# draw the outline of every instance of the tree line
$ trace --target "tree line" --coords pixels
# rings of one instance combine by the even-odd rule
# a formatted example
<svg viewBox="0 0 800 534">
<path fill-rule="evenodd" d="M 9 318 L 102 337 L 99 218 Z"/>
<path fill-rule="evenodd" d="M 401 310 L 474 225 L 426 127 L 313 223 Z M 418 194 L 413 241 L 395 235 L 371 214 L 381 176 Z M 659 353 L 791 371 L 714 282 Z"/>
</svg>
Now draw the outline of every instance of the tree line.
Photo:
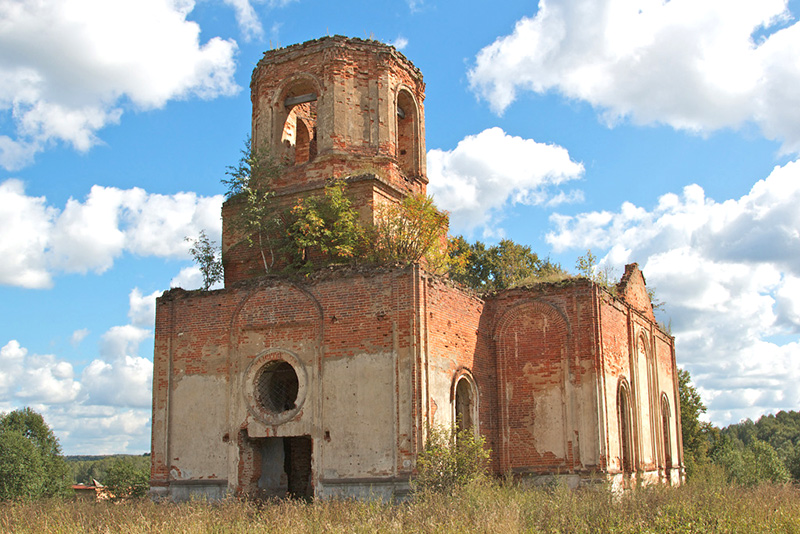
<svg viewBox="0 0 800 534">
<path fill-rule="evenodd" d="M 149 488 L 150 465 L 149 456 L 130 456 L 122 455 L 76 460 L 68 463 L 63 455 L 59 441 L 42 416 L 30 408 L 26 407 L 9 413 L 0 413 L 0 501 L 17 500 L 32 500 L 44 498 L 68 498 L 74 495 L 71 487 L 73 483 L 91 484 L 95 480 L 106 486 L 115 498 L 140 497 L 146 495 Z"/>
<path fill-rule="evenodd" d="M 684 455 L 684 460 L 688 478 L 721 477 L 730 482 L 743 485 L 754 485 L 764 482 L 785 483 L 791 481 L 800 482 L 800 412 L 784 411 L 762 416 L 755 422 L 749 419 L 721 428 L 701 420 L 702 414 L 706 412 L 706 407 L 686 370 L 679 370 L 679 384 Z"/>
</svg>

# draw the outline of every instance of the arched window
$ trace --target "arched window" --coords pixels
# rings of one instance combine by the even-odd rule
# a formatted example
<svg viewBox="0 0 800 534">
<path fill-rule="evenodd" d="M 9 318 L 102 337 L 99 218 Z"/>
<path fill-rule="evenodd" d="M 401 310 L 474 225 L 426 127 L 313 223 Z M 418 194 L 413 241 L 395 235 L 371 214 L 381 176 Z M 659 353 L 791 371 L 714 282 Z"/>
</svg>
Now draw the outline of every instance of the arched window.
<svg viewBox="0 0 800 534">
<path fill-rule="evenodd" d="M 664 451 L 665 469 L 669 471 L 672 467 L 672 451 L 670 425 L 670 405 L 666 394 L 662 394 L 661 399 L 661 408 L 662 426 L 664 445 Z"/>
<path fill-rule="evenodd" d="M 313 160 L 317 153 L 317 94 L 314 84 L 309 80 L 300 79 L 285 92 L 282 100 L 279 104 L 283 109 L 283 113 L 279 114 L 279 118 L 283 117 L 281 134 L 280 138 L 284 160 L 289 164 L 299 165 Z"/>
<path fill-rule="evenodd" d="M 455 378 L 454 382 L 453 397 L 453 409 L 454 423 L 459 430 L 466 429 L 476 429 L 478 418 L 477 388 L 471 375 L 468 371 L 462 370 Z"/>
<path fill-rule="evenodd" d="M 633 451 L 634 448 L 629 386 L 623 378 L 618 388 L 618 399 L 617 397 L 618 412 L 619 432 L 621 463 L 621 467 L 624 472 L 629 473 L 633 471 L 634 464 Z"/>
<path fill-rule="evenodd" d="M 398 93 L 397 101 L 396 158 L 401 171 L 409 178 L 416 177 L 420 174 L 419 163 L 419 122 L 416 102 L 409 90 L 401 89 Z"/>
</svg>

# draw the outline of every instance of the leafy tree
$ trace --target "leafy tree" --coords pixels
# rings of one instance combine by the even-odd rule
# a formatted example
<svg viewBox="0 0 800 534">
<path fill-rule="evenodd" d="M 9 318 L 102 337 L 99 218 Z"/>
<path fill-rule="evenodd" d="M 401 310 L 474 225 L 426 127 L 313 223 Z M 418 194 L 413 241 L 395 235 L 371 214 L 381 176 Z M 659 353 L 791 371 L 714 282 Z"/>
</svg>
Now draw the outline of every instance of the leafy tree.
<svg viewBox="0 0 800 534">
<path fill-rule="evenodd" d="M 787 459 L 786 464 L 792 478 L 796 481 L 800 481 L 800 443 L 793 446 L 794 447 Z"/>
<path fill-rule="evenodd" d="M 771 445 L 758 439 L 754 439 L 746 446 L 739 441 L 728 438 L 724 442 L 723 446 L 717 449 L 714 454 L 714 463 L 724 468 L 730 482 L 742 485 L 750 486 L 765 482 L 780 483 L 788 482 L 791 477 L 788 469 L 775 450 Z"/>
<path fill-rule="evenodd" d="M 199 266 L 203 279 L 203 290 L 207 291 L 216 283 L 222 279 L 224 273 L 222 263 L 219 257 L 219 249 L 214 241 L 209 239 L 206 234 L 202 229 L 197 239 L 185 238 L 193 244 L 190 250 L 194 260 Z"/>
<path fill-rule="evenodd" d="M 273 182 L 280 174 L 283 167 L 270 152 L 253 148 L 250 138 L 245 141 L 245 147 L 241 152 L 241 158 L 236 166 L 229 166 L 226 172 L 229 178 L 221 180 L 228 188 L 226 194 L 229 199 L 237 198 L 240 203 L 238 215 L 232 222 L 233 226 L 244 235 L 249 247 L 257 247 L 260 254 L 264 270 L 267 274 L 274 265 L 278 246 L 275 236 L 280 235 L 284 225 L 282 210 L 277 207 L 274 199 Z"/>
<path fill-rule="evenodd" d="M 0 430 L 0 501 L 19 499 L 35 499 L 42 495 L 45 481 L 45 475 L 41 457 L 34 443 L 19 432 L 12 430 Z"/>
<path fill-rule="evenodd" d="M 613 269 L 609 266 L 602 268 L 599 267 L 597 257 L 588 249 L 586 254 L 577 258 L 576 263 L 576 270 L 580 276 L 587 278 L 604 287 L 614 295 L 616 292 L 616 276 Z"/>
<path fill-rule="evenodd" d="M 688 477 L 692 476 L 699 466 L 707 462 L 709 446 L 707 436 L 710 425 L 700 420 L 700 415 L 706 412 L 706 408 L 698 392 L 691 382 L 691 377 L 688 371 L 684 369 L 678 369 L 678 376 L 681 419 L 684 459 Z"/>
<path fill-rule="evenodd" d="M 770 444 L 760 440 L 755 440 L 750 444 L 749 448 L 753 455 L 755 467 L 755 475 L 758 482 L 765 481 L 776 483 L 785 483 L 789 481 L 791 477 L 789 471 L 783 461 L 779 458 L 778 454 Z"/>
<path fill-rule="evenodd" d="M 241 156 L 236 165 L 227 167 L 226 174 L 229 178 L 224 178 L 220 181 L 227 187 L 226 196 L 231 198 L 253 189 L 268 189 L 272 187 L 272 183 L 282 170 L 283 166 L 269 151 L 257 149 L 252 145 L 252 141 L 249 137 L 245 140 L 244 147 L 240 152 Z"/>
<path fill-rule="evenodd" d="M 496 245 L 487 248 L 480 240 L 471 245 L 461 236 L 452 239 L 451 258 L 452 262 L 451 277 L 461 283 L 479 291 L 491 291 L 509 288 L 529 283 L 562 279 L 569 275 L 558 265 L 542 259 L 527 246 L 518 244 L 511 240 L 503 239 Z"/>
<path fill-rule="evenodd" d="M 449 429 L 437 426 L 431 428 L 425 447 L 417 456 L 417 476 L 415 480 L 415 486 L 418 491 L 428 491 L 440 493 L 451 493 L 459 487 L 479 481 L 485 477 L 489 456 L 491 451 L 485 448 L 485 438 L 481 436 L 476 437 L 472 428 L 457 429 L 457 427 Z"/>
<path fill-rule="evenodd" d="M 106 479 L 105 484 L 115 499 L 132 498 L 140 498 L 146 496 L 149 489 L 149 483 L 150 471 L 149 466 L 143 467 L 139 465 L 133 460 L 127 457 L 117 458 L 114 464 L 109 467 Z"/>
<path fill-rule="evenodd" d="M 379 263 L 406 262 L 414 263 L 424 259 L 429 270 L 435 272 L 443 272 L 446 268 L 448 261 L 446 253 L 446 237 L 449 224 L 449 215 L 437 209 L 431 197 L 423 195 L 409 195 L 399 203 L 391 203 L 381 206 L 377 211 L 377 217 L 369 239 L 370 260 Z"/>
<path fill-rule="evenodd" d="M 328 262 L 350 261 L 356 258 L 363 243 L 365 229 L 359 224 L 358 214 L 346 193 L 344 181 L 339 180 L 331 182 L 326 188 L 323 195 L 300 199 L 291 211 L 291 222 L 287 228 L 289 258 L 293 258 L 293 266 L 307 269 L 313 266 L 313 255 L 318 254 Z"/>
<path fill-rule="evenodd" d="M 3 495 L 3 499 L 19 497 L 29 498 L 66 496 L 70 493 L 69 478 L 69 471 L 63 458 L 58 440 L 44 420 L 42 416 L 29 408 L 25 408 L 0 415 L 0 457 L 2 465 Z M 15 495 L 15 491 L 22 492 Z"/>
<path fill-rule="evenodd" d="M 723 438 L 739 449 L 744 449 L 756 441 L 761 441 L 770 445 L 774 450 L 781 461 L 794 479 L 800 480 L 800 412 L 790 411 L 781 411 L 776 414 L 763 415 L 755 422 L 749 419 L 731 425 L 721 431 Z"/>
</svg>

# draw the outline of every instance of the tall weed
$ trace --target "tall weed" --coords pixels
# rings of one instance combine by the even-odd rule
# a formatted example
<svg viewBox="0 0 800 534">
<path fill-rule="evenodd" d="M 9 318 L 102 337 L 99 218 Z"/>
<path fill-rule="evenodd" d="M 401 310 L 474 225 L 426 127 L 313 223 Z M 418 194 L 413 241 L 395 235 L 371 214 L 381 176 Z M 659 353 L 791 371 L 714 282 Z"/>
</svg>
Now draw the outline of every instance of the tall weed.
<svg viewBox="0 0 800 534">
<path fill-rule="evenodd" d="M 526 488 L 513 481 L 469 485 L 452 493 L 430 493 L 403 503 L 368 502 L 332 500 L 307 503 L 287 500 L 262 503 L 234 500 L 212 503 L 198 501 L 178 504 L 133 500 L 117 504 L 61 501 L 11 502 L 0 504 L 0 532 L 27 534 L 119 533 L 128 534 L 167 532 L 181 534 L 212 533 L 425 533 L 501 532 L 562 533 L 703 533 L 800 532 L 800 494 L 794 486 L 768 484 L 751 487 L 728 485 L 713 481 L 692 482 L 677 488 L 656 486 L 631 490 L 619 496 L 600 484 L 571 490 L 559 484 L 538 488 Z"/>
</svg>

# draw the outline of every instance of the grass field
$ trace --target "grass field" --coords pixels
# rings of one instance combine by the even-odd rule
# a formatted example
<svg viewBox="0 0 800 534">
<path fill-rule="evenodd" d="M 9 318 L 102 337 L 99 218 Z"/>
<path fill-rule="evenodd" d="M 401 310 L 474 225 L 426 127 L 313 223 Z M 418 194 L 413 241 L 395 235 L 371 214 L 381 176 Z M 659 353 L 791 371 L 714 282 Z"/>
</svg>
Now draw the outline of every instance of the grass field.
<svg viewBox="0 0 800 534">
<path fill-rule="evenodd" d="M 704 483 L 691 483 L 679 488 L 654 487 L 615 496 L 603 488 L 586 488 L 575 491 L 559 487 L 526 490 L 512 484 L 492 484 L 467 488 L 452 496 L 434 495 L 422 496 L 401 504 L 344 501 L 251 503 L 231 499 L 221 503 L 190 502 L 181 504 L 153 503 L 148 500 L 113 503 L 64 502 L 0 503 L 0 532 L 9 533 L 309 533 L 327 532 L 390 533 L 522 532 L 573 533 L 682 533 L 731 532 L 746 533 L 773 532 L 800 533 L 800 490 L 792 486 L 766 485 L 750 488 Z"/>
</svg>

